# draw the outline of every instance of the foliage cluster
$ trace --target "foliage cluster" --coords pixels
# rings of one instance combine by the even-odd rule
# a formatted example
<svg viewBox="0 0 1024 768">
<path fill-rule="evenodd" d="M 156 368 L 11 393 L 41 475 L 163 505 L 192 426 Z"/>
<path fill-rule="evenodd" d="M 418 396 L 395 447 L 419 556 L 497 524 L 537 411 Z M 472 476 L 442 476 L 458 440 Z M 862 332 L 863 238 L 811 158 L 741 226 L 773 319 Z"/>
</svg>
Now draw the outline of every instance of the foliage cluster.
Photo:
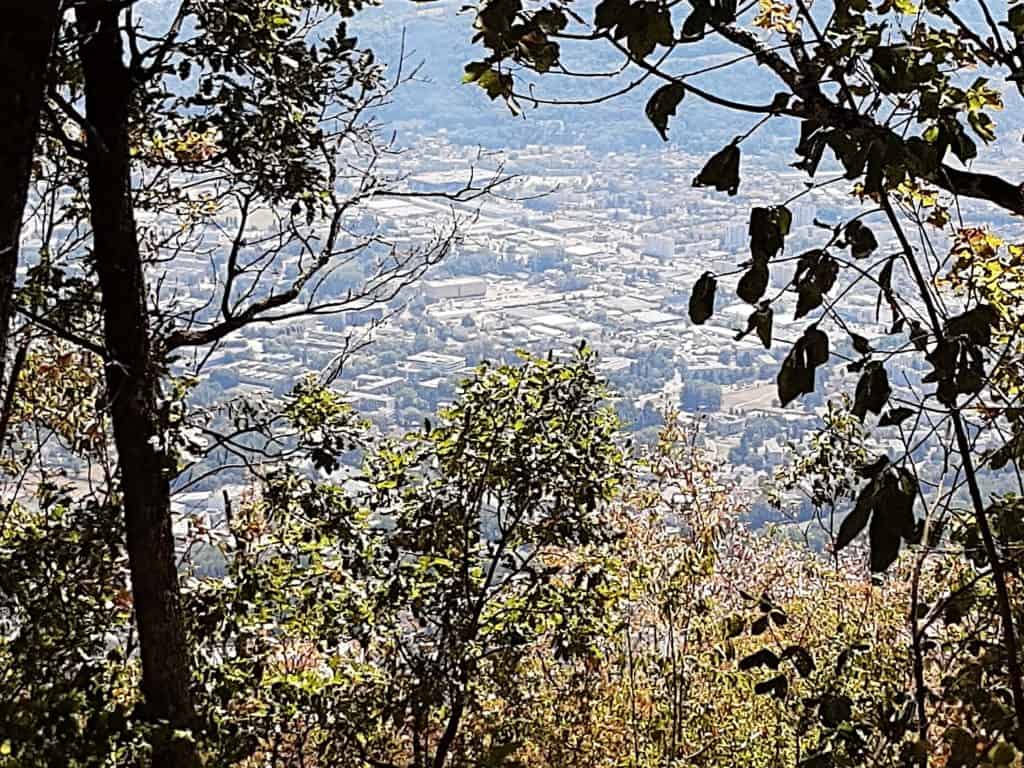
<svg viewBox="0 0 1024 768">
<path fill-rule="evenodd" d="M 741 499 L 697 432 L 669 413 L 659 445 L 636 453 L 625 445 L 588 351 L 570 361 L 524 358 L 518 366 L 482 367 L 435 422 L 398 439 L 376 438 L 331 391 L 306 380 L 283 405 L 284 418 L 303 434 L 301 453 L 226 506 L 224 526 L 191 520 L 183 551 L 183 605 L 193 657 L 197 726 L 189 733 L 206 765 L 475 766 L 805 764 L 894 764 L 915 747 L 910 670 L 909 560 L 900 560 L 894 578 L 875 586 L 861 578 L 860 557 L 832 564 L 783 536 L 754 535 L 743 526 Z M 109 498 L 54 484 L 9 512 L 0 551 L 5 628 L 2 641 L 3 765 L 120 765 L 143 759 L 166 734 L 143 718 L 122 523 Z M 960 624 L 936 622 L 933 634 L 958 677 L 941 680 L 954 693 L 971 673 L 953 647 L 992 634 L 970 600 L 960 599 Z M 921 578 L 928 595 L 972 583 L 963 568 L 946 576 L 937 562 Z M 365 452 L 359 472 L 323 459 L 358 447 Z M 959 726 L 962 710 L 954 706 L 931 727 Z M 304 467 L 324 469 L 316 480 Z"/>
</svg>

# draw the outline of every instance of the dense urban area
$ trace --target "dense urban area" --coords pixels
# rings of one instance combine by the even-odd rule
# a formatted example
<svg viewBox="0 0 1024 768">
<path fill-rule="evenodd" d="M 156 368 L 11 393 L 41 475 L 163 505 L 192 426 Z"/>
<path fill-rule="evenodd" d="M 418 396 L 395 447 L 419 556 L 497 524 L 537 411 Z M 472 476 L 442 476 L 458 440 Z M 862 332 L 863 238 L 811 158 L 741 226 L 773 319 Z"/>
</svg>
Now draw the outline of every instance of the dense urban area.
<svg viewBox="0 0 1024 768">
<path fill-rule="evenodd" d="M 551 114 L 540 109 L 514 121 L 500 105 L 483 103 L 457 78 L 470 48 L 455 46 L 454 51 L 429 61 L 433 78 L 399 89 L 384 116 L 397 131 L 399 150 L 378 160 L 375 171 L 426 197 L 368 199 L 349 214 L 346 226 L 350 243 L 372 235 L 374 243 L 332 270 L 318 289 L 331 298 L 361 288 L 390 249 L 409 250 L 431 243 L 451 226 L 458 232 L 443 261 L 384 305 L 251 326 L 181 368 L 198 379 L 191 396 L 198 405 L 224 399 L 281 397 L 311 371 L 331 371 L 343 348 L 354 348 L 332 385 L 384 431 L 414 427 L 449 402 L 459 382 L 481 361 L 512 361 L 519 350 L 564 356 L 584 341 L 601 355 L 599 366 L 617 396 L 617 411 L 640 441 L 653 441 L 668 407 L 701 421 L 706 442 L 735 470 L 736 483 L 749 491 L 755 521 L 778 518 L 756 492 L 805 434 L 819 424 L 827 403 L 856 382 L 843 363 L 854 354 L 848 342 L 820 372 L 816 392 L 781 409 L 774 380 L 787 348 L 764 349 L 753 334 L 737 340 L 751 309 L 731 292 L 723 292 L 714 322 L 696 327 L 685 315 L 690 288 L 708 269 L 733 284 L 748 253 L 747 211 L 753 206 L 788 202 L 794 218 L 786 252 L 796 255 L 821 245 L 827 229 L 855 212 L 860 201 L 847 180 L 808 191 L 803 173 L 788 167 L 776 149 L 786 137 L 765 135 L 745 162 L 750 180 L 731 198 L 689 184 L 704 162 L 700 151 L 743 125 L 724 126 L 664 147 L 641 117 L 616 108 L 622 138 L 605 137 L 607 152 L 596 148 L 588 135 L 601 121 L 590 118 L 574 126 L 570 107 Z M 240 226 L 238 211 L 222 210 L 220 237 L 160 268 L 160 293 L 182 316 L 203 319 L 224 266 L 208 253 L 226 253 L 235 237 L 272 239 L 280 223 L 272 210 L 250 212 Z M 438 35 L 454 38 L 462 19 L 453 3 L 419 9 L 373 9 L 360 29 L 369 40 L 393 47 L 409 31 L 425 42 Z M 203 464 L 181 480 L 178 509 L 196 512 L 222 504 L 224 472 L 200 480 Z M 877 292 L 863 286 L 847 297 L 838 311 L 851 332 L 869 338 L 883 309 Z M 795 339 L 804 323 L 792 319 L 798 294 L 788 289 L 775 306 L 777 336 Z M 445 198 L 476 179 L 508 179 L 489 196 L 458 203 Z M 298 273 L 299 242 L 274 260 L 274 278 L 282 287 Z M 928 365 L 917 359 L 917 367 L 894 371 L 890 378 L 898 395 L 920 385 Z M 1024 224 L 988 211 L 989 223 L 1010 240 L 1024 235 Z M 1021 145 L 1003 141 L 998 150 L 1007 164 L 1024 160 Z M 771 289 L 782 292 L 793 273 L 776 270 Z M 897 243 L 879 229 L 880 250 L 895 250 Z M 923 466 L 941 445 L 921 446 Z M 688 117 L 681 131 L 701 123 L 701 115 Z M 422 54 L 409 42 L 411 62 Z M 163 235 L 160 220 L 145 223 Z M 898 434 L 887 447 L 899 448 Z"/>
</svg>

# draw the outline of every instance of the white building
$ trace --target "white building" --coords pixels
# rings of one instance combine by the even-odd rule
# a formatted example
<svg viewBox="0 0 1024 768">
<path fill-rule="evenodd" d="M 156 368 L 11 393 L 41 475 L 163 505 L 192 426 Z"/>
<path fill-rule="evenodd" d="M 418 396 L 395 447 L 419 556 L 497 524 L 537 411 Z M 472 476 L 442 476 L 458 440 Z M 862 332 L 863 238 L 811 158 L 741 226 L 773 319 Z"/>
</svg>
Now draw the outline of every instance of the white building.
<svg viewBox="0 0 1024 768">
<path fill-rule="evenodd" d="M 675 255 L 675 243 L 672 238 L 662 235 L 644 235 L 642 242 L 641 250 L 644 255 L 654 256 L 661 259 L 669 259 Z"/>
<path fill-rule="evenodd" d="M 425 297 L 432 300 L 436 300 L 460 298 L 481 298 L 485 296 L 487 291 L 487 284 L 484 279 L 476 277 L 461 277 L 444 280 L 424 280 L 422 289 Z"/>
</svg>

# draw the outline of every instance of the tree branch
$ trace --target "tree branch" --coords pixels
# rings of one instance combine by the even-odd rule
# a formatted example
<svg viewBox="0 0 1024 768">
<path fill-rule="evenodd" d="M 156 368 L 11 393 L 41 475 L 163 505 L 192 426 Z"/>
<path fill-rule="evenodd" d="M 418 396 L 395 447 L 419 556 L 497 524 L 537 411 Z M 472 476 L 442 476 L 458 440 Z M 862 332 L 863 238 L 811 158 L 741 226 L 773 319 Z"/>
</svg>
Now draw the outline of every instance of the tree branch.
<svg viewBox="0 0 1024 768">
<path fill-rule="evenodd" d="M 16 311 L 30 321 L 54 335 L 62 339 L 91 352 L 105 361 L 109 361 L 109 356 L 104 348 L 98 344 L 85 338 L 70 330 L 53 323 L 45 318 L 22 306 L 15 306 Z"/>
</svg>

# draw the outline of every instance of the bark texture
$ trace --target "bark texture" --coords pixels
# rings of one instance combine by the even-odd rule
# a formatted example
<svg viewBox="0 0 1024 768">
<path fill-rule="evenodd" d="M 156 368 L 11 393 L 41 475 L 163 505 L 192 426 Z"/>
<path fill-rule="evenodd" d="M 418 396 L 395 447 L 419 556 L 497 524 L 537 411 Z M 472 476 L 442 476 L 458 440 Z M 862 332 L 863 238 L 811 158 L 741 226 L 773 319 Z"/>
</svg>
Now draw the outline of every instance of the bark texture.
<svg viewBox="0 0 1024 768">
<path fill-rule="evenodd" d="M 38 0 L 34 2 L 0 2 L 5 16 L 0 28 L 0 117 L 0 387 L 5 380 L 9 330 L 13 309 L 12 304 L 22 226 L 41 111 L 43 103 L 53 42 L 60 18 L 60 0 Z"/>
<path fill-rule="evenodd" d="M 87 152 L 89 191 L 95 264 L 101 290 L 107 363 L 106 374 L 110 413 L 119 462 L 130 570 L 143 673 L 142 686 L 149 720 L 165 722 L 174 729 L 189 729 L 194 725 L 190 655 L 184 630 L 172 529 L 169 479 L 165 458 L 153 443 L 161 430 L 158 406 L 160 369 L 151 337 L 144 267 L 138 244 L 132 198 L 129 131 L 132 85 L 124 56 L 117 4 L 102 0 L 89 0 L 77 8 L 76 19 L 85 83 L 86 117 L 90 124 Z M 198 764 L 196 752 L 189 740 L 169 737 L 155 744 L 153 764 L 159 768 L 178 768 Z"/>
</svg>

